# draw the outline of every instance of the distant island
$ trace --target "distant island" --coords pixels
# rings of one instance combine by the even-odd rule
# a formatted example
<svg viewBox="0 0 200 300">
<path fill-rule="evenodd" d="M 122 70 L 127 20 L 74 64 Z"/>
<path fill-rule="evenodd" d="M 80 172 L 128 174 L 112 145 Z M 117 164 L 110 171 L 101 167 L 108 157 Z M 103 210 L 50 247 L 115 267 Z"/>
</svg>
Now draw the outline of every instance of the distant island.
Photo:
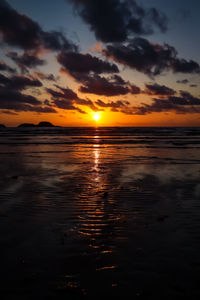
<svg viewBox="0 0 200 300">
<path fill-rule="evenodd" d="M 31 123 L 24 123 L 19 125 L 18 127 L 28 128 L 33 127 L 59 127 L 57 126 L 56 126 L 49 122 L 43 121 L 36 125 Z"/>
<path fill-rule="evenodd" d="M 3 124 L 0 124 L 0 128 L 5 128 L 7 127 Z"/>
</svg>

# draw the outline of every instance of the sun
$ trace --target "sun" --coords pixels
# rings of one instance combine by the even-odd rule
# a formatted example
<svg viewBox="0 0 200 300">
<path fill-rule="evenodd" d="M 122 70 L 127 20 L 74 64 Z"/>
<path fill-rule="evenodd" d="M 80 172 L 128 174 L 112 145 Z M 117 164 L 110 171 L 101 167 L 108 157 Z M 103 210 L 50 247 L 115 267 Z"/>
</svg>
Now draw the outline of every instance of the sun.
<svg viewBox="0 0 200 300">
<path fill-rule="evenodd" d="M 100 113 L 97 112 L 93 114 L 93 118 L 97 123 L 99 121 L 101 117 Z"/>
</svg>

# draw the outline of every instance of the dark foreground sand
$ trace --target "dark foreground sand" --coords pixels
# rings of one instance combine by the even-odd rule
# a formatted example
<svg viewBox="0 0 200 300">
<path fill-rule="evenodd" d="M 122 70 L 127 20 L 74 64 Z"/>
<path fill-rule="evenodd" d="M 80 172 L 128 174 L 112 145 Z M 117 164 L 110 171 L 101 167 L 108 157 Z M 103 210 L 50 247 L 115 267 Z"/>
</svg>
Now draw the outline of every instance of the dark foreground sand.
<svg viewBox="0 0 200 300">
<path fill-rule="evenodd" d="M 0 259 L 1 270 L 0 291 L 1 299 L 66 299 L 103 298 L 107 296 L 135 299 L 176 299 L 186 297 L 190 299 L 198 299 L 200 292 L 199 280 L 200 268 L 200 149 L 173 148 L 175 149 L 139 148 L 111 145 L 91 145 L 0 145 L 0 246 L 1 250 Z"/>
</svg>

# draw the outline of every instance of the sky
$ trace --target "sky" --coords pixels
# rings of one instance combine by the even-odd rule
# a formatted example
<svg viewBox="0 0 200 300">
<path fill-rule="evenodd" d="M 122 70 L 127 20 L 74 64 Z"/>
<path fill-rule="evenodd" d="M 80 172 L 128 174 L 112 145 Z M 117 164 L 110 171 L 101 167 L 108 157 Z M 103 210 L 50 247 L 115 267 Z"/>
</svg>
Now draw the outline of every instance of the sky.
<svg viewBox="0 0 200 300">
<path fill-rule="evenodd" d="M 200 59 L 199 18 L 200 4 L 198 0 L 187 1 L 183 0 L 95 0 L 0 0 L 0 123 L 9 126 L 17 126 L 22 123 L 32 123 L 36 124 L 42 121 L 48 121 L 56 125 L 67 126 L 200 126 Z M 99 117 L 98 122 L 94 120 L 94 115 Z"/>
</svg>

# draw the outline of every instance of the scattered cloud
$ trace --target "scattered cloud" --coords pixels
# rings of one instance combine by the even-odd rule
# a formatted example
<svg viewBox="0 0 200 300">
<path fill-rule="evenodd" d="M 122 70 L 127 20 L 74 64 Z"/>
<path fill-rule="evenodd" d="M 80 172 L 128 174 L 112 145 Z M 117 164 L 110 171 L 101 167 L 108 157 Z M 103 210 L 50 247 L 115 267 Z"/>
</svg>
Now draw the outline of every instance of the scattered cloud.
<svg viewBox="0 0 200 300">
<path fill-rule="evenodd" d="M 119 70 L 117 66 L 118 65 L 112 64 L 97 57 L 91 55 L 87 53 L 85 54 L 80 53 L 76 52 L 63 52 L 65 51 L 58 53 L 57 59 L 59 63 L 60 63 L 62 67 L 62 71 L 66 72 L 69 74 L 78 81 L 82 81 L 82 77 L 85 77 L 85 75 L 92 74 L 113 73 L 119 73 Z"/>
<path fill-rule="evenodd" d="M 19 112 L 20 111 L 29 111 L 41 113 L 55 113 L 56 111 L 51 107 L 44 106 L 42 102 L 35 97 L 34 96 L 25 94 L 22 92 L 30 87 L 41 87 L 42 83 L 38 80 L 35 80 L 28 77 L 22 76 L 17 76 L 7 77 L 1 74 L 0 75 L 0 109 L 2 109 L 10 112 L 15 111 Z"/>
<path fill-rule="evenodd" d="M 42 84 L 39 80 L 30 78 L 22 75 L 18 75 L 10 77 L 7 77 L 1 74 L 0 75 L 0 86 L 9 90 L 24 90 L 30 87 L 41 87 L 42 85 Z"/>
<path fill-rule="evenodd" d="M 133 114 L 144 115 L 156 112 L 158 113 L 163 112 L 167 112 L 172 111 L 178 114 L 195 113 L 199 113 L 200 111 L 200 98 L 195 97 L 193 96 L 188 92 L 184 91 L 180 91 L 180 96 L 176 97 L 177 96 L 169 96 L 164 99 L 154 98 L 152 103 L 150 104 L 145 103 L 140 106 L 134 107 L 132 107 Z"/>
<path fill-rule="evenodd" d="M 176 91 L 164 85 L 160 85 L 156 83 L 152 83 L 154 84 L 146 84 L 146 88 L 145 93 L 149 95 L 159 95 L 161 96 L 172 95 L 176 94 Z"/>
<path fill-rule="evenodd" d="M 46 74 L 42 72 L 34 72 L 32 76 L 38 78 L 42 80 L 52 81 L 55 82 L 59 79 L 58 76 L 56 78 L 52 73 L 50 74 Z"/>
<path fill-rule="evenodd" d="M 191 60 L 179 59 L 177 57 L 177 52 L 175 48 L 167 44 L 162 45 L 150 42 L 146 39 L 142 38 L 135 38 L 126 45 L 107 45 L 103 52 L 102 52 L 106 57 L 111 58 L 116 62 L 128 67 L 134 69 L 147 75 L 153 77 L 159 75 L 165 71 L 171 71 L 175 73 L 186 73 L 190 74 L 195 73 L 200 74 L 200 68 L 199 64 Z"/>
<path fill-rule="evenodd" d="M 185 79 L 181 80 L 177 80 L 176 83 L 181 84 L 185 84 L 189 83 L 189 80 L 188 79 Z"/>
<path fill-rule="evenodd" d="M 49 32 L 43 30 L 39 24 L 27 16 L 18 12 L 9 5 L 7 1 L 1 0 L 0 3 L 0 29 L 1 39 L 3 43 L 12 47 L 16 47 L 27 51 L 37 52 L 43 49 L 58 51 L 62 49 L 67 49 L 69 50 L 76 49 L 76 46 L 65 37 L 62 32 L 57 31 L 53 31 Z"/>
<path fill-rule="evenodd" d="M 98 76 L 100 75 L 92 75 L 94 76 L 90 76 L 83 78 L 85 79 L 81 81 L 84 83 L 79 87 L 79 91 L 83 93 L 88 93 L 92 94 L 108 96 L 108 97 L 120 95 L 125 95 L 129 93 L 129 88 L 127 85 L 121 84 L 120 85 L 119 80 L 112 77 L 107 77 L 109 78 Z"/>
<path fill-rule="evenodd" d="M 36 56 L 38 55 L 29 54 L 25 52 L 21 55 L 14 51 L 11 51 L 7 53 L 7 56 L 15 62 L 20 69 L 23 74 L 25 73 L 29 73 L 29 68 L 35 68 L 39 66 L 42 66 L 46 64 L 46 61 Z"/>
<path fill-rule="evenodd" d="M 64 88 L 57 85 L 56 86 L 57 90 L 52 89 L 48 88 L 46 89 L 49 94 L 51 95 L 52 99 L 53 102 L 56 107 L 67 110 L 76 110 L 82 113 L 86 113 L 84 111 L 80 110 L 80 108 L 76 106 L 79 105 L 86 106 L 95 111 L 98 110 L 97 107 L 95 107 L 94 103 L 89 99 L 83 99 L 77 96 L 79 95 L 69 88 Z"/>
<path fill-rule="evenodd" d="M 0 61 L 0 71 L 3 72 L 5 71 L 6 72 L 15 74 L 16 73 L 16 69 L 13 68 L 9 66 L 9 65 L 2 61 Z"/>
<path fill-rule="evenodd" d="M 95 33 L 97 40 L 108 43 L 118 42 L 122 42 L 126 41 L 130 37 L 141 35 L 152 34 L 157 28 L 162 32 L 167 32 L 168 22 L 166 15 L 162 13 L 155 8 L 147 9 L 137 3 L 137 1 L 131 0 L 96 0 L 98 1 L 90 0 L 85 1 L 83 0 L 67 0 L 72 3 L 73 3 L 76 10 L 85 22 L 89 25 L 91 30 Z"/>
</svg>

